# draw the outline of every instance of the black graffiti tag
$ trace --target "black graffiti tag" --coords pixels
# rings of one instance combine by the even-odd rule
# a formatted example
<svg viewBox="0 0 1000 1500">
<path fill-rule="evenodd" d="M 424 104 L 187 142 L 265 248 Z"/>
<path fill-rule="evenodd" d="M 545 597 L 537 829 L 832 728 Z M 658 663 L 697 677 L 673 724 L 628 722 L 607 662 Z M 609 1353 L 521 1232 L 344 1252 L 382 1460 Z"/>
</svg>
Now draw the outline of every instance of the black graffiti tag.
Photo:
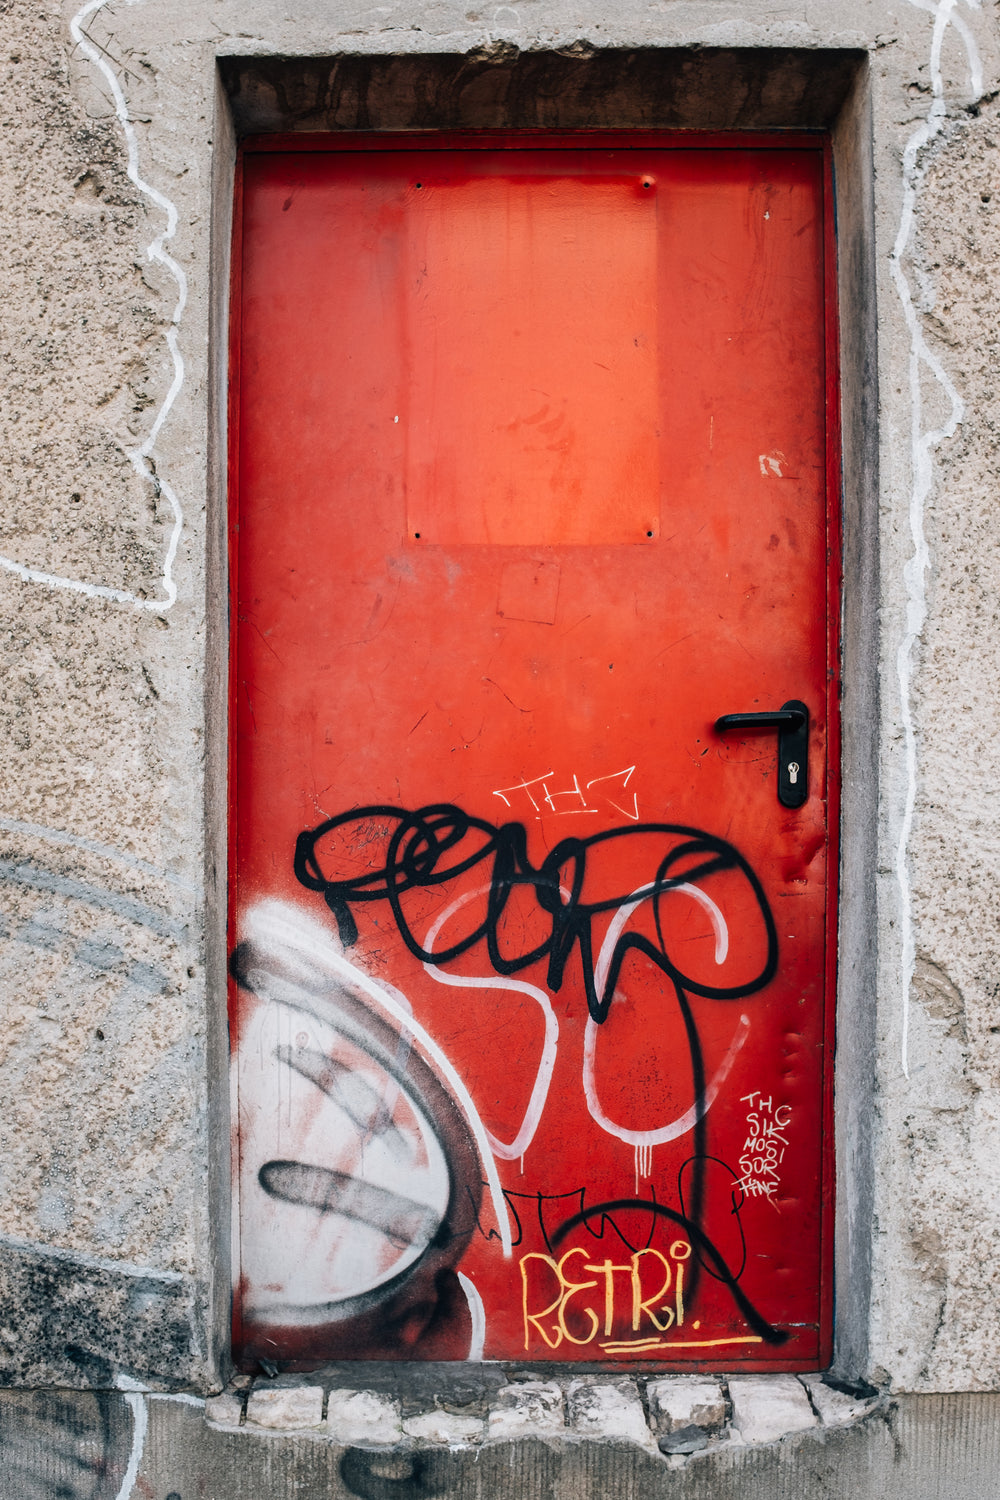
<svg viewBox="0 0 1000 1500">
<path fill-rule="evenodd" d="M 598 1025 L 606 1019 L 625 958 L 632 949 L 643 953 L 670 979 L 677 990 L 686 1026 L 689 1014 L 681 990 L 720 1001 L 742 998 L 760 990 L 773 978 L 777 967 L 777 939 L 774 921 L 762 887 L 750 865 L 731 844 L 701 830 L 677 824 L 643 823 L 559 842 L 537 868 L 528 857 L 525 825 L 511 821 L 498 827 L 451 804 L 434 804 L 412 812 L 382 804 L 348 811 L 298 835 L 295 854 L 295 875 L 306 888 L 321 893 L 338 923 L 341 939 L 347 947 L 358 939 L 352 904 L 387 900 L 406 947 L 422 962 L 444 966 L 485 940 L 491 965 L 498 975 L 511 976 L 546 958 L 548 988 L 559 991 L 568 961 L 578 947 L 589 1014 Z M 685 973 L 671 955 L 664 937 L 660 907 L 664 894 L 727 871 L 738 872 L 749 885 L 766 932 L 766 954 L 760 971 L 747 981 L 727 986 L 712 986 Z M 491 866 L 486 913 L 480 925 L 449 946 L 427 950 L 410 928 L 400 898 L 414 888 L 434 888 L 485 865 Z M 589 854 L 600 846 L 651 835 L 661 835 L 673 842 L 645 883 L 592 901 L 581 900 Z M 325 872 L 323 842 L 334 833 L 363 832 L 379 822 L 387 825 L 388 841 L 383 863 L 353 877 Z M 658 943 L 637 932 L 623 932 L 615 943 L 604 982 L 598 994 L 593 934 L 594 919 L 640 899 L 652 901 Z M 501 953 L 500 925 L 513 891 L 530 887 L 549 927 L 542 941 L 524 953 Z"/>
<path fill-rule="evenodd" d="M 688 994 L 725 1002 L 746 997 L 766 987 L 777 971 L 778 949 L 774 919 L 759 879 L 745 858 L 729 843 L 700 829 L 673 823 L 643 823 L 560 841 L 537 867 L 529 858 L 525 825 L 513 821 L 497 826 L 452 804 L 432 804 L 415 811 L 379 804 L 348 811 L 298 835 L 293 869 L 302 886 L 322 894 L 337 922 L 342 942 L 350 947 L 359 937 L 352 904 L 386 901 L 408 950 L 421 962 L 443 967 L 484 941 L 495 973 L 509 977 L 546 958 L 548 988 L 559 991 L 572 951 L 578 948 L 588 1011 L 595 1024 L 606 1021 L 625 959 L 632 950 L 644 954 L 671 982 L 686 1031 L 694 1098 L 703 1099 L 706 1081 L 702 1046 Z M 766 935 L 763 965 L 753 977 L 732 985 L 711 985 L 686 973 L 668 950 L 660 907 L 665 894 L 729 871 L 745 879 Z M 408 891 L 439 887 L 484 866 L 490 868 L 486 912 L 480 924 L 450 945 L 428 950 L 411 930 L 401 900 Z M 680 1214 L 661 1205 L 643 1207 L 690 1230 L 694 1252 L 689 1293 L 693 1297 L 701 1268 L 725 1282 L 746 1316 L 750 1305 L 703 1229 L 707 1124 L 704 1110 L 695 1119 L 688 1200 Z M 589 902 L 582 899 L 588 861 L 600 847 L 647 840 L 658 835 L 669 845 L 646 881 Z M 595 919 L 641 900 L 651 901 L 657 942 L 641 933 L 623 930 L 617 938 L 599 990 L 593 932 Z M 500 929 L 512 892 L 525 887 L 531 890 L 548 927 L 542 940 L 521 953 L 501 952 Z M 347 842 L 386 850 L 382 864 L 373 863 L 361 874 L 327 873 L 324 855 L 336 858 L 334 834 Z M 582 1222 L 602 1209 L 600 1205 L 567 1222 Z M 769 1338 L 781 1338 L 754 1312 Z M 623 1199 L 615 1207 L 639 1206 Z"/>
</svg>

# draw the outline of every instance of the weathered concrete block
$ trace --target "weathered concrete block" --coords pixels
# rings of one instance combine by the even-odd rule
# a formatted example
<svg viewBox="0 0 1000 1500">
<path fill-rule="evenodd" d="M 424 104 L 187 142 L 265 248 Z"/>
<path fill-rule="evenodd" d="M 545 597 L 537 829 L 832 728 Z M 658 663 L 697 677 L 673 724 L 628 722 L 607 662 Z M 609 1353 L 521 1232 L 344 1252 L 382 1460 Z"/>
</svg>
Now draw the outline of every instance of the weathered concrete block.
<svg viewBox="0 0 1000 1500">
<path fill-rule="evenodd" d="M 570 1422 L 577 1435 L 630 1442 L 650 1446 L 652 1441 L 639 1393 L 634 1381 L 628 1379 L 613 1382 L 580 1379 L 570 1383 L 566 1394 Z"/>
<path fill-rule="evenodd" d="M 206 1420 L 217 1425 L 229 1427 L 239 1427 L 243 1413 L 243 1396 L 228 1390 L 219 1395 L 208 1398 L 205 1403 L 205 1412 Z"/>
<path fill-rule="evenodd" d="M 746 1443 L 772 1443 L 789 1434 L 818 1426 L 805 1389 L 794 1375 L 749 1375 L 730 1378 L 729 1387 L 733 1410 L 733 1426 Z"/>
<path fill-rule="evenodd" d="M 402 1431 L 400 1405 L 392 1397 L 376 1392 L 345 1389 L 334 1389 L 329 1392 L 327 1407 L 327 1426 L 332 1440 L 345 1445 L 362 1444 L 390 1444 L 399 1440 Z"/>
<path fill-rule="evenodd" d="M 250 1392 L 247 1408 L 247 1423 L 276 1430 L 293 1430 L 318 1426 L 322 1422 L 323 1390 L 316 1385 L 278 1388 L 257 1388 Z"/>
<path fill-rule="evenodd" d="M 164 1383 L 199 1382 L 204 1375 L 194 1331 L 203 1312 L 199 1288 L 179 1274 L 141 1270 L 55 1249 L 47 1251 L 30 1246 L 4 1244 L 0 1246 L 0 1382 L 7 1385 L 113 1386 L 120 1373 L 156 1388 Z"/>
<path fill-rule="evenodd" d="M 499 1439 L 554 1436 L 565 1433 L 565 1422 L 562 1391 L 557 1382 L 522 1382 L 506 1387 L 497 1393 L 489 1413 L 489 1437 Z"/>
<path fill-rule="evenodd" d="M 877 1403 L 878 1397 L 874 1395 L 868 1398 L 853 1396 L 837 1390 L 825 1383 L 820 1374 L 806 1374 L 798 1377 L 808 1391 L 812 1405 L 824 1426 L 836 1426 L 857 1420 L 872 1410 Z"/>
<path fill-rule="evenodd" d="M 485 1435 L 486 1425 L 482 1419 L 434 1410 L 404 1420 L 402 1424 L 403 1432 L 408 1436 L 431 1443 L 466 1444 L 478 1441 Z"/>
<path fill-rule="evenodd" d="M 695 1376 L 680 1375 L 651 1380 L 647 1385 L 646 1391 L 651 1420 L 655 1431 L 664 1434 L 674 1433 L 690 1426 L 715 1432 L 725 1423 L 726 1403 L 720 1383 L 716 1380 Z"/>
</svg>

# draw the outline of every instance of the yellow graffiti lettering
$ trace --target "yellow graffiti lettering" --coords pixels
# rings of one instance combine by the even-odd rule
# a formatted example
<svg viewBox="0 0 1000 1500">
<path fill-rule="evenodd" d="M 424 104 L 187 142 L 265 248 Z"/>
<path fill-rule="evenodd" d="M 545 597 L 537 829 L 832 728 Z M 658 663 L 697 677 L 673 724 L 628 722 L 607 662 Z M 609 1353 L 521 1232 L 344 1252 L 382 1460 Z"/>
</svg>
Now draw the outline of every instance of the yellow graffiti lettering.
<svg viewBox="0 0 1000 1500">
<path fill-rule="evenodd" d="M 604 1335 L 609 1337 L 612 1331 L 614 1314 L 614 1293 L 613 1276 L 615 1272 L 621 1272 L 634 1277 L 634 1265 L 615 1265 L 609 1259 L 600 1264 L 587 1264 L 582 1268 L 586 1271 L 595 1272 L 605 1275 L 605 1312 Z"/>
<path fill-rule="evenodd" d="M 536 1252 L 531 1252 L 522 1257 L 520 1264 L 523 1290 L 522 1300 L 525 1335 L 525 1350 L 529 1348 L 529 1324 L 534 1326 L 546 1344 L 553 1349 L 558 1348 L 563 1336 L 559 1326 L 553 1330 L 556 1336 L 554 1341 L 550 1339 L 540 1320 L 556 1311 L 562 1300 L 564 1287 L 560 1267 L 550 1256 Z M 528 1312 L 528 1278 L 527 1265 L 528 1261 L 541 1261 L 552 1270 L 558 1280 L 558 1290 L 555 1298 L 550 1305 L 534 1313 Z"/>
<path fill-rule="evenodd" d="M 659 1310 L 667 1316 L 667 1323 L 661 1323 L 652 1309 L 652 1305 L 658 1302 L 670 1288 L 672 1277 L 672 1269 L 668 1260 L 662 1253 L 652 1248 L 646 1248 L 635 1253 L 632 1258 L 632 1294 L 633 1298 L 632 1325 L 633 1331 L 638 1331 L 640 1324 L 641 1316 L 644 1311 L 657 1329 L 664 1333 L 674 1322 L 675 1314 L 673 1309 L 663 1307 Z M 656 1293 L 643 1300 L 639 1265 L 643 1256 L 653 1256 L 660 1262 L 664 1270 L 664 1279 Z"/>
<path fill-rule="evenodd" d="M 626 1298 L 630 1291 L 632 1332 L 639 1332 L 644 1314 L 659 1334 L 685 1323 L 683 1262 L 691 1257 L 691 1245 L 679 1239 L 670 1246 L 670 1259 L 651 1246 L 634 1252 L 628 1263 L 590 1262 L 587 1249 L 577 1246 L 569 1248 L 557 1262 L 552 1256 L 536 1252 L 527 1253 L 520 1259 L 525 1348 L 529 1350 L 533 1328 L 549 1349 L 557 1349 L 564 1341 L 579 1346 L 591 1344 L 602 1329 L 602 1318 L 584 1294 L 603 1288 L 593 1300 L 599 1305 L 603 1301 L 603 1337 L 608 1338 L 628 1315 Z M 651 1293 L 643 1283 L 644 1262 L 651 1256 L 662 1270 L 657 1289 Z M 584 1256 L 583 1271 L 595 1279 L 574 1280 L 568 1267 L 572 1257 Z M 568 1315 L 579 1328 L 581 1316 L 590 1326 L 582 1336 L 571 1330 Z M 667 1305 L 663 1301 L 673 1286 L 673 1306 Z M 539 1263 L 539 1276 L 532 1273 L 531 1262 Z M 544 1306 L 537 1305 L 545 1295 L 551 1298 Z M 615 1278 L 628 1277 L 627 1287 Z M 548 1288 L 544 1283 L 551 1273 Z"/>
<path fill-rule="evenodd" d="M 557 1315 L 560 1329 L 568 1341 L 577 1345 L 583 1345 L 592 1341 L 601 1324 L 592 1307 L 584 1307 L 583 1311 L 591 1319 L 591 1330 L 585 1338 L 576 1338 L 570 1333 L 565 1321 L 565 1311 L 570 1300 L 576 1293 L 598 1286 L 596 1280 L 575 1283 L 567 1280 L 563 1268 L 570 1257 L 576 1254 L 586 1255 L 586 1251 L 579 1247 L 574 1247 L 567 1251 L 558 1263 L 558 1270 L 566 1289 L 562 1296 Z"/>
</svg>

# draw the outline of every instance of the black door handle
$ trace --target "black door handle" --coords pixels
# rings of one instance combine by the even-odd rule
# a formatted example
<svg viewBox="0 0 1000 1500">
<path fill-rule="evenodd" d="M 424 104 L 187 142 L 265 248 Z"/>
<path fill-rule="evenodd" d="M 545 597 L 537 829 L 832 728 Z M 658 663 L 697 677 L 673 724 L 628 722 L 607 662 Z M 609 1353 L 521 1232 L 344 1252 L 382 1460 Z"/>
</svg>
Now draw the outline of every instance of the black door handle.
<svg viewBox="0 0 1000 1500">
<path fill-rule="evenodd" d="M 799 700 L 788 700 L 779 710 L 721 715 L 715 722 L 716 731 L 722 733 L 736 729 L 757 729 L 776 728 L 778 732 L 778 798 L 783 806 L 794 809 L 802 806 L 808 798 L 808 754 L 809 718 L 807 706 Z"/>
</svg>

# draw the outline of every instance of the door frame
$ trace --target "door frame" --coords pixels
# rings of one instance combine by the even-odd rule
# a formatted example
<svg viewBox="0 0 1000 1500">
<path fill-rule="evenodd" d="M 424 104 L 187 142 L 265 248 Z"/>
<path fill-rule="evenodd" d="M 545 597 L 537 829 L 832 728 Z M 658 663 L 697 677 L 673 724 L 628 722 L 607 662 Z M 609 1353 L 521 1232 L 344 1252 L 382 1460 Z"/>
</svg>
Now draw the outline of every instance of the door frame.
<svg viewBox="0 0 1000 1500">
<path fill-rule="evenodd" d="M 851 286 L 847 280 L 835 208 L 843 219 L 840 194 L 835 197 L 834 166 L 837 144 L 830 131 L 563 130 L 559 131 L 486 130 L 470 132 L 339 132 L 319 135 L 275 134 L 247 137 L 236 152 L 230 293 L 228 438 L 230 517 L 238 525 L 238 429 L 241 196 L 243 156 L 260 152 L 371 151 L 482 149 L 551 149 L 616 145 L 695 149 L 815 149 L 824 155 L 825 236 L 828 545 L 830 556 L 828 611 L 828 705 L 837 703 L 837 714 L 830 714 L 828 786 L 835 794 L 839 786 L 843 749 L 838 734 L 841 683 L 848 661 L 867 667 L 862 643 L 873 631 L 870 600 L 854 596 L 854 610 L 841 594 L 844 529 L 841 523 L 841 494 L 845 494 L 845 522 L 860 508 L 861 522 L 847 552 L 858 555 L 866 580 L 874 579 L 874 546 L 863 508 L 871 483 L 855 486 L 861 505 L 851 505 L 841 481 L 841 408 L 850 427 L 870 431 L 871 413 L 864 410 L 864 397 L 873 380 L 867 368 L 847 392 L 841 386 L 838 347 L 846 318 L 845 294 L 850 290 L 864 313 L 865 286 Z M 852 1185 L 852 1218 L 858 1197 L 857 1181 L 865 1178 L 863 1151 L 847 1133 L 841 1107 L 835 1112 L 833 1085 L 824 1088 L 823 1303 L 828 1313 L 833 1306 L 834 1259 L 844 1285 L 855 1267 L 867 1262 L 866 1245 L 846 1229 L 847 1208 L 837 1214 L 836 1246 L 829 1219 L 834 1213 L 834 1162 L 847 1163 Z M 827 946 L 826 1066 L 833 1066 L 837 1013 L 843 1009 L 843 969 L 838 975 L 838 945 L 834 931 Z M 856 1129 L 869 1094 L 865 1078 L 857 1078 L 857 1063 L 864 1050 L 860 1037 L 850 1049 L 853 1056 L 850 1114 Z M 839 820 L 831 817 L 828 901 L 839 895 L 842 853 Z M 844 1374 L 860 1368 L 857 1352 L 863 1340 L 857 1329 L 844 1340 L 838 1311 L 837 1341 L 843 1350 L 835 1365 Z M 852 932 L 857 939 L 865 924 L 864 902 L 852 899 L 849 912 L 839 911 L 840 948 Z M 863 205 L 854 204 L 852 258 L 865 247 L 867 226 Z M 860 995 L 870 977 L 863 953 L 849 962 L 852 991 Z M 233 745 L 226 733 L 226 762 L 229 775 L 228 828 L 234 816 L 235 769 Z M 870 883 L 863 859 L 864 836 L 853 838 L 850 865 Z M 871 823 L 872 783 L 850 822 Z M 851 355 L 868 349 L 862 317 L 860 330 L 851 329 Z M 229 551 L 229 587 L 236 592 L 235 559 Z M 235 875 L 232 837 L 227 840 L 230 883 Z M 864 731 L 854 737 L 861 748 L 860 760 L 869 760 Z M 227 669 L 232 690 L 235 652 L 226 650 Z M 858 696 L 870 703 L 872 690 L 867 676 Z M 859 467 L 844 453 L 843 473 Z M 866 1322 L 867 1296 L 859 1310 Z M 839 631 L 843 605 L 845 630 Z"/>
</svg>

